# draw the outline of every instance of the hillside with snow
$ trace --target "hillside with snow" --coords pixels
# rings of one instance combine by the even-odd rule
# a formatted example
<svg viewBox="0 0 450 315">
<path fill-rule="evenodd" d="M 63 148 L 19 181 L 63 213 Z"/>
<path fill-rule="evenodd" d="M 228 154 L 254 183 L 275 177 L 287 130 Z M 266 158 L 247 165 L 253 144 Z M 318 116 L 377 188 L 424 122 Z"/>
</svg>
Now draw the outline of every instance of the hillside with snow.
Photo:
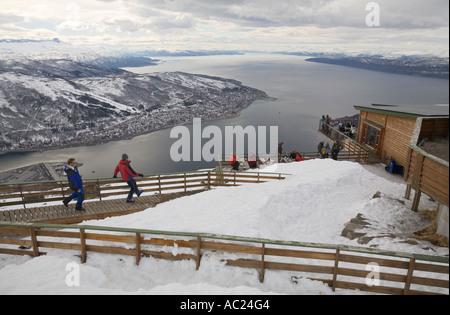
<svg viewBox="0 0 450 315">
<path fill-rule="evenodd" d="M 412 253 L 443 256 L 448 255 L 448 248 L 438 247 L 426 241 L 411 238 L 415 232 L 427 226 L 429 222 L 410 210 L 411 201 L 403 199 L 406 185 L 394 175 L 379 176 L 358 163 L 317 159 L 291 164 L 275 164 L 260 171 L 290 174 L 285 180 L 234 187 L 217 188 L 192 196 L 174 200 L 132 215 L 85 222 L 84 225 L 136 228 L 165 231 L 210 233 L 291 241 L 349 245 Z M 152 258 L 143 258 L 139 266 L 135 265 L 134 257 L 127 257 L 90 253 L 86 264 L 81 265 L 81 287 L 68 287 L 63 280 L 66 274 L 65 267 L 71 261 L 79 262 L 79 258 L 69 252 L 49 250 L 47 255 L 39 258 L 0 256 L 0 294 L 185 294 L 194 295 L 329 294 L 359 294 L 353 291 L 339 290 L 334 292 L 325 284 L 302 277 L 298 282 L 290 279 L 299 273 L 266 270 L 265 283 L 258 282 L 257 270 L 225 267 L 220 254 L 212 252 L 202 259 L 200 269 L 195 271 L 195 261 L 165 261 Z M 360 244 L 341 235 L 346 223 L 359 214 L 370 223 L 362 231 L 372 238 L 367 244 Z M 436 203 L 423 196 L 419 210 L 436 210 Z"/>
<path fill-rule="evenodd" d="M 2 121 L 0 128 L 0 151 L 29 150 L 38 150 L 99 143 L 131 137 L 176 125 L 182 125 L 197 117 L 207 120 L 235 115 L 256 100 L 267 96 L 264 92 L 243 85 L 235 80 L 177 72 L 171 73 L 135 74 L 119 69 L 102 67 L 66 59 L 36 60 L 20 57 L 8 60 L 0 60 L 0 117 Z"/>
</svg>

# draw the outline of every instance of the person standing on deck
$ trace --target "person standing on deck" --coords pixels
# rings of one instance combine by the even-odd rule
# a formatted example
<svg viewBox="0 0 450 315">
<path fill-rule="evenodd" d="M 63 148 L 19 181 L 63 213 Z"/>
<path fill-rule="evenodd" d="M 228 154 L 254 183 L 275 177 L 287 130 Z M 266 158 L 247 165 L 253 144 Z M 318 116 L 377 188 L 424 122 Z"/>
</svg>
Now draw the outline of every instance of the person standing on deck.
<svg viewBox="0 0 450 315">
<path fill-rule="evenodd" d="M 85 196 L 83 188 L 83 182 L 78 170 L 76 163 L 74 158 L 70 158 L 67 163 L 67 165 L 64 170 L 68 180 L 69 186 L 74 192 L 71 196 L 67 197 L 63 200 L 63 204 L 68 207 L 69 202 L 73 200 L 73 199 L 77 199 L 77 204 L 75 209 L 78 211 L 86 211 L 82 206 Z"/>
<path fill-rule="evenodd" d="M 139 197 L 143 192 L 143 190 L 139 190 L 136 182 L 133 178 L 138 176 L 143 177 L 145 176 L 134 171 L 130 165 L 131 161 L 128 160 L 128 154 L 123 154 L 121 159 L 115 169 L 113 177 L 117 179 L 117 173 L 120 172 L 123 180 L 129 185 L 130 189 L 126 202 L 129 203 L 136 202 L 132 199 L 134 192 Z"/>
</svg>

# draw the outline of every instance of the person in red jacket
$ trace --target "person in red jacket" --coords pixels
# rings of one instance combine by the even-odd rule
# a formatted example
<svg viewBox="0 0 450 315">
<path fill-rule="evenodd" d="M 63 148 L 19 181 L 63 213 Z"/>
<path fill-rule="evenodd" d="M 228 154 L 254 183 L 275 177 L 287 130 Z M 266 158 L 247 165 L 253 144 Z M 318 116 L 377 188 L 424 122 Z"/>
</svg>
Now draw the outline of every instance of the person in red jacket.
<svg viewBox="0 0 450 315">
<path fill-rule="evenodd" d="M 136 202 L 132 199 L 134 192 L 139 197 L 143 192 L 143 190 L 139 190 L 136 182 L 133 178 L 137 176 L 143 177 L 145 176 L 134 171 L 130 165 L 131 161 L 128 160 L 128 154 L 123 154 L 121 159 L 115 169 L 113 177 L 117 179 L 117 173 L 120 172 L 123 180 L 129 185 L 130 189 L 129 193 L 127 197 L 127 203 Z"/>
<path fill-rule="evenodd" d="M 240 163 L 241 162 L 237 161 L 236 154 L 234 153 L 230 155 L 230 164 L 232 168 L 232 170 L 237 171 L 239 170 Z"/>
</svg>

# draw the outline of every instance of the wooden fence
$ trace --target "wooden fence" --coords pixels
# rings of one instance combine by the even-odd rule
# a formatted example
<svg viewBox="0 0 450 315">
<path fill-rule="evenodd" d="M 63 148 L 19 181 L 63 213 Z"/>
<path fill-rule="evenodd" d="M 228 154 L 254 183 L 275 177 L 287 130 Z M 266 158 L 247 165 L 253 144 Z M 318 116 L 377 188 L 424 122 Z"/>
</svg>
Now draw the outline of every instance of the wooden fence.
<svg viewBox="0 0 450 315">
<path fill-rule="evenodd" d="M 375 163 L 380 161 L 374 154 L 372 154 L 371 150 L 356 141 L 348 135 L 342 132 L 330 125 L 324 122 L 320 121 L 319 124 L 319 131 L 320 133 L 333 141 L 335 140 L 338 141 L 352 158 L 354 160 L 361 163 Z"/>
<path fill-rule="evenodd" d="M 433 198 L 445 206 L 449 207 L 449 162 L 436 157 L 428 153 L 418 146 L 420 132 L 422 132 L 422 125 L 431 119 L 418 118 L 413 136 L 411 139 L 404 176 L 405 181 L 407 181 L 407 188 L 405 194 L 406 199 L 410 199 L 411 189 L 415 189 L 415 195 L 413 201 L 412 210 L 417 212 L 422 192 Z"/>
<path fill-rule="evenodd" d="M 146 193 L 150 192 L 159 193 L 200 190 L 210 189 L 211 187 L 228 186 L 236 186 L 248 183 L 262 183 L 271 180 L 282 180 L 286 176 L 282 174 L 256 173 L 217 172 L 213 171 L 196 172 L 154 175 L 143 178 L 137 178 L 136 180 L 140 189 L 143 189 Z M 10 206 L 22 206 L 25 208 L 34 204 L 37 205 L 50 202 L 60 202 L 72 193 L 66 181 L 48 181 L 46 182 L 4 184 L 0 185 L 0 208 Z M 86 200 L 91 199 L 99 199 L 101 202 L 103 198 L 115 196 L 123 196 L 129 189 L 128 184 L 120 179 L 102 179 L 84 180 L 84 189 Z"/>
<path fill-rule="evenodd" d="M 300 278 L 307 278 L 327 283 L 333 290 L 340 289 L 358 290 L 384 294 L 449 294 L 449 257 L 442 257 L 385 251 L 369 248 L 283 241 L 198 233 L 187 233 L 76 225 L 24 224 L 0 222 L 0 254 L 40 256 L 46 254 L 43 249 L 48 248 L 55 250 L 69 250 L 79 254 L 82 263 L 87 262 L 88 254 L 92 252 L 135 257 L 137 266 L 143 257 L 173 260 L 193 260 L 198 271 L 203 255 L 217 255 L 229 266 L 249 268 L 256 270 L 260 281 L 264 281 L 266 271 L 289 272 L 290 280 L 294 283 Z"/>
</svg>

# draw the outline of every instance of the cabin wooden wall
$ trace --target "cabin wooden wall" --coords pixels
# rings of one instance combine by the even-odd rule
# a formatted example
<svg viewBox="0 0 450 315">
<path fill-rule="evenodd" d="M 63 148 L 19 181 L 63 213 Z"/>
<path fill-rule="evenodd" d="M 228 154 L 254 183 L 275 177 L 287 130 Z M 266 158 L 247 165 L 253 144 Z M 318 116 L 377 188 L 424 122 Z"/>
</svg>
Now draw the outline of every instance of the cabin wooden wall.
<svg viewBox="0 0 450 315">
<path fill-rule="evenodd" d="M 405 166 L 408 161 L 409 145 L 415 126 L 416 120 L 411 118 L 399 117 L 382 114 L 361 111 L 360 120 L 360 129 L 362 124 L 362 120 L 367 119 L 384 127 L 380 144 L 377 154 L 380 158 L 391 157 L 395 159 L 399 165 Z M 359 142 L 361 141 L 362 133 L 362 128 L 358 132 Z"/>
<path fill-rule="evenodd" d="M 445 206 L 449 207 L 449 168 L 433 160 L 428 157 L 424 156 L 413 150 L 411 150 L 411 155 L 410 162 L 408 166 L 408 171 L 405 175 L 406 180 L 411 184 L 411 188 L 417 191 L 421 191 L 433 198 Z M 413 206 L 417 208 L 418 204 Z"/>
</svg>

